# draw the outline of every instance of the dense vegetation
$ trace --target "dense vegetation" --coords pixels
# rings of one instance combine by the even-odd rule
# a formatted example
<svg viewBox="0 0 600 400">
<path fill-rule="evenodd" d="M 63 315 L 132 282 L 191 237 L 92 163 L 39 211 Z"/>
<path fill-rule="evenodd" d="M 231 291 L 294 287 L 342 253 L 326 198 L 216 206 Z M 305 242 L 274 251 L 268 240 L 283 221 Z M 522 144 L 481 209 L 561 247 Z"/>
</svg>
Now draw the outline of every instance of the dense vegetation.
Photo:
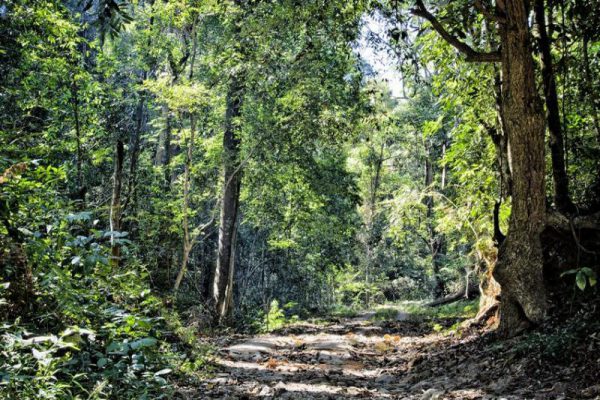
<svg viewBox="0 0 600 400">
<path fill-rule="evenodd" d="M 8 0 L 0 4 L 0 300 L 0 398 L 169 398 L 175 381 L 203 379 L 209 350 L 196 340 L 197 334 L 232 327 L 241 331 L 271 330 L 289 320 L 348 311 L 401 300 L 449 301 L 481 292 L 479 319 L 506 337 L 542 325 L 550 313 L 597 302 L 600 232 L 600 2 L 567 0 L 426 1 L 258 0 L 88 0 Z M 379 79 L 358 44 L 360 39 L 390 54 L 401 77 L 401 96 Z M 366 33 L 373 23 L 383 29 L 380 36 Z M 599 327 L 592 324 L 581 335 Z"/>
</svg>

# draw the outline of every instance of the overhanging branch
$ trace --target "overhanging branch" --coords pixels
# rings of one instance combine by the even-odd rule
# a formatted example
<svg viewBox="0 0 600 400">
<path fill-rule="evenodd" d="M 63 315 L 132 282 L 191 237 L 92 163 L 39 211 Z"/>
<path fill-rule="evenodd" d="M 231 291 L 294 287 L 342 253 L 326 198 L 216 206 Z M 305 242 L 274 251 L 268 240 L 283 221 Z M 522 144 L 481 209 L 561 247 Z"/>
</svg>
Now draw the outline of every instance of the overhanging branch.
<svg viewBox="0 0 600 400">
<path fill-rule="evenodd" d="M 426 19 L 431 24 L 433 28 L 444 40 L 455 48 L 465 56 L 466 61 L 471 62 L 500 62 L 500 53 L 498 50 L 491 52 L 480 52 L 475 50 L 467 44 L 463 42 L 457 37 L 446 30 L 444 26 L 439 22 L 435 16 L 428 11 L 422 1 L 423 0 L 416 0 L 416 7 L 411 10 L 412 14 Z"/>
</svg>

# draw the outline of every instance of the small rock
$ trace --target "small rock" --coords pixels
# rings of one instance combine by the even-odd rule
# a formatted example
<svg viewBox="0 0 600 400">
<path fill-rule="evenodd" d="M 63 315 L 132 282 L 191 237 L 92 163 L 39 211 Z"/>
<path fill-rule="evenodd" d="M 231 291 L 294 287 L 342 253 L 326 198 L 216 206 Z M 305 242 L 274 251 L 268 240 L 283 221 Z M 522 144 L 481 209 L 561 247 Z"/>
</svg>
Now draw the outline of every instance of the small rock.
<svg viewBox="0 0 600 400">
<path fill-rule="evenodd" d="M 278 384 L 273 387 L 274 393 L 278 395 L 283 394 L 281 393 L 287 392 L 286 384 L 280 381 Z"/>
<path fill-rule="evenodd" d="M 397 379 L 398 378 L 390 374 L 382 374 L 376 378 L 376 382 L 378 383 L 385 384 L 389 384 L 395 382 Z"/>
<path fill-rule="evenodd" d="M 421 397 L 421 400 L 439 400 L 442 398 L 443 392 L 434 388 L 426 390 Z"/>
<path fill-rule="evenodd" d="M 266 385 L 264 385 L 258 395 L 260 397 L 273 396 L 274 394 L 274 389 Z"/>
</svg>

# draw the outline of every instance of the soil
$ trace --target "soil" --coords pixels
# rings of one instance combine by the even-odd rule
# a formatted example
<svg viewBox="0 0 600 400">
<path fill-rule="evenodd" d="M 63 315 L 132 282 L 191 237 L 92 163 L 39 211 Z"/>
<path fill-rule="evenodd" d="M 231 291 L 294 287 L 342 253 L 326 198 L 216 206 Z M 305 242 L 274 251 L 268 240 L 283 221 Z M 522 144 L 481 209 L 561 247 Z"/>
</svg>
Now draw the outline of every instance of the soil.
<svg viewBox="0 0 600 400">
<path fill-rule="evenodd" d="M 600 398 L 600 332 L 587 330 L 582 336 L 567 329 L 549 326 L 508 340 L 499 340 L 483 326 L 436 331 L 432 327 L 454 327 L 457 320 L 418 320 L 402 313 L 393 321 L 374 321 L 365 314 L 355 318 L 332 320 L 326 323 L 305 323 L 293 325 L 272 333 L 252 336 L 224 336 L 211 339 L 219 350 L 214 360 L 217 373 L 192 391 L 180 391 L 182 398 L 233 399 L 273 398 L 278 399 L 489 399 L 566 399 Z"/>
</svg>

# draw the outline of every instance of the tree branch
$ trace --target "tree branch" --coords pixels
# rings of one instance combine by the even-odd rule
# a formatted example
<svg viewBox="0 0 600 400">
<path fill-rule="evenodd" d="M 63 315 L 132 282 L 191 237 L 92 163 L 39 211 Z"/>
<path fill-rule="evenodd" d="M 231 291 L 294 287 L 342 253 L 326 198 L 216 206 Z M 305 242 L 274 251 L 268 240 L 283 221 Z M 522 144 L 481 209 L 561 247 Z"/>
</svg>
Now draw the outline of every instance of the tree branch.
<svg viewBox="0 0 600 400">
<path fill-rule="evenodd" d="M 503 16 L 489 9 L 487 5 L 483 4 L 484 3 L 480 0 L 475 0 L 474 2 L 474 6 L 476 10 L 480 12 L 484 17 L 491 21 L 497 22 L 500 23 L 505 23 L 507 19 Z"/>
<path fill-rule="evenodd" d="M 430 22 L 433 28 L 444 40 L 455 48 L 460 52 L 465 55 L 466 61 L 471 62 L 496 62 L 500 61 L 500 53 L 498 50 L 491 52 L 478 52 L 455 36 L 448 32 L 435 16 L 428 11 L 422 1 L 423 0 L 416 0 L 416 7 L 411 10 L 412 14 L 423 18 Z"/>
</svg>

